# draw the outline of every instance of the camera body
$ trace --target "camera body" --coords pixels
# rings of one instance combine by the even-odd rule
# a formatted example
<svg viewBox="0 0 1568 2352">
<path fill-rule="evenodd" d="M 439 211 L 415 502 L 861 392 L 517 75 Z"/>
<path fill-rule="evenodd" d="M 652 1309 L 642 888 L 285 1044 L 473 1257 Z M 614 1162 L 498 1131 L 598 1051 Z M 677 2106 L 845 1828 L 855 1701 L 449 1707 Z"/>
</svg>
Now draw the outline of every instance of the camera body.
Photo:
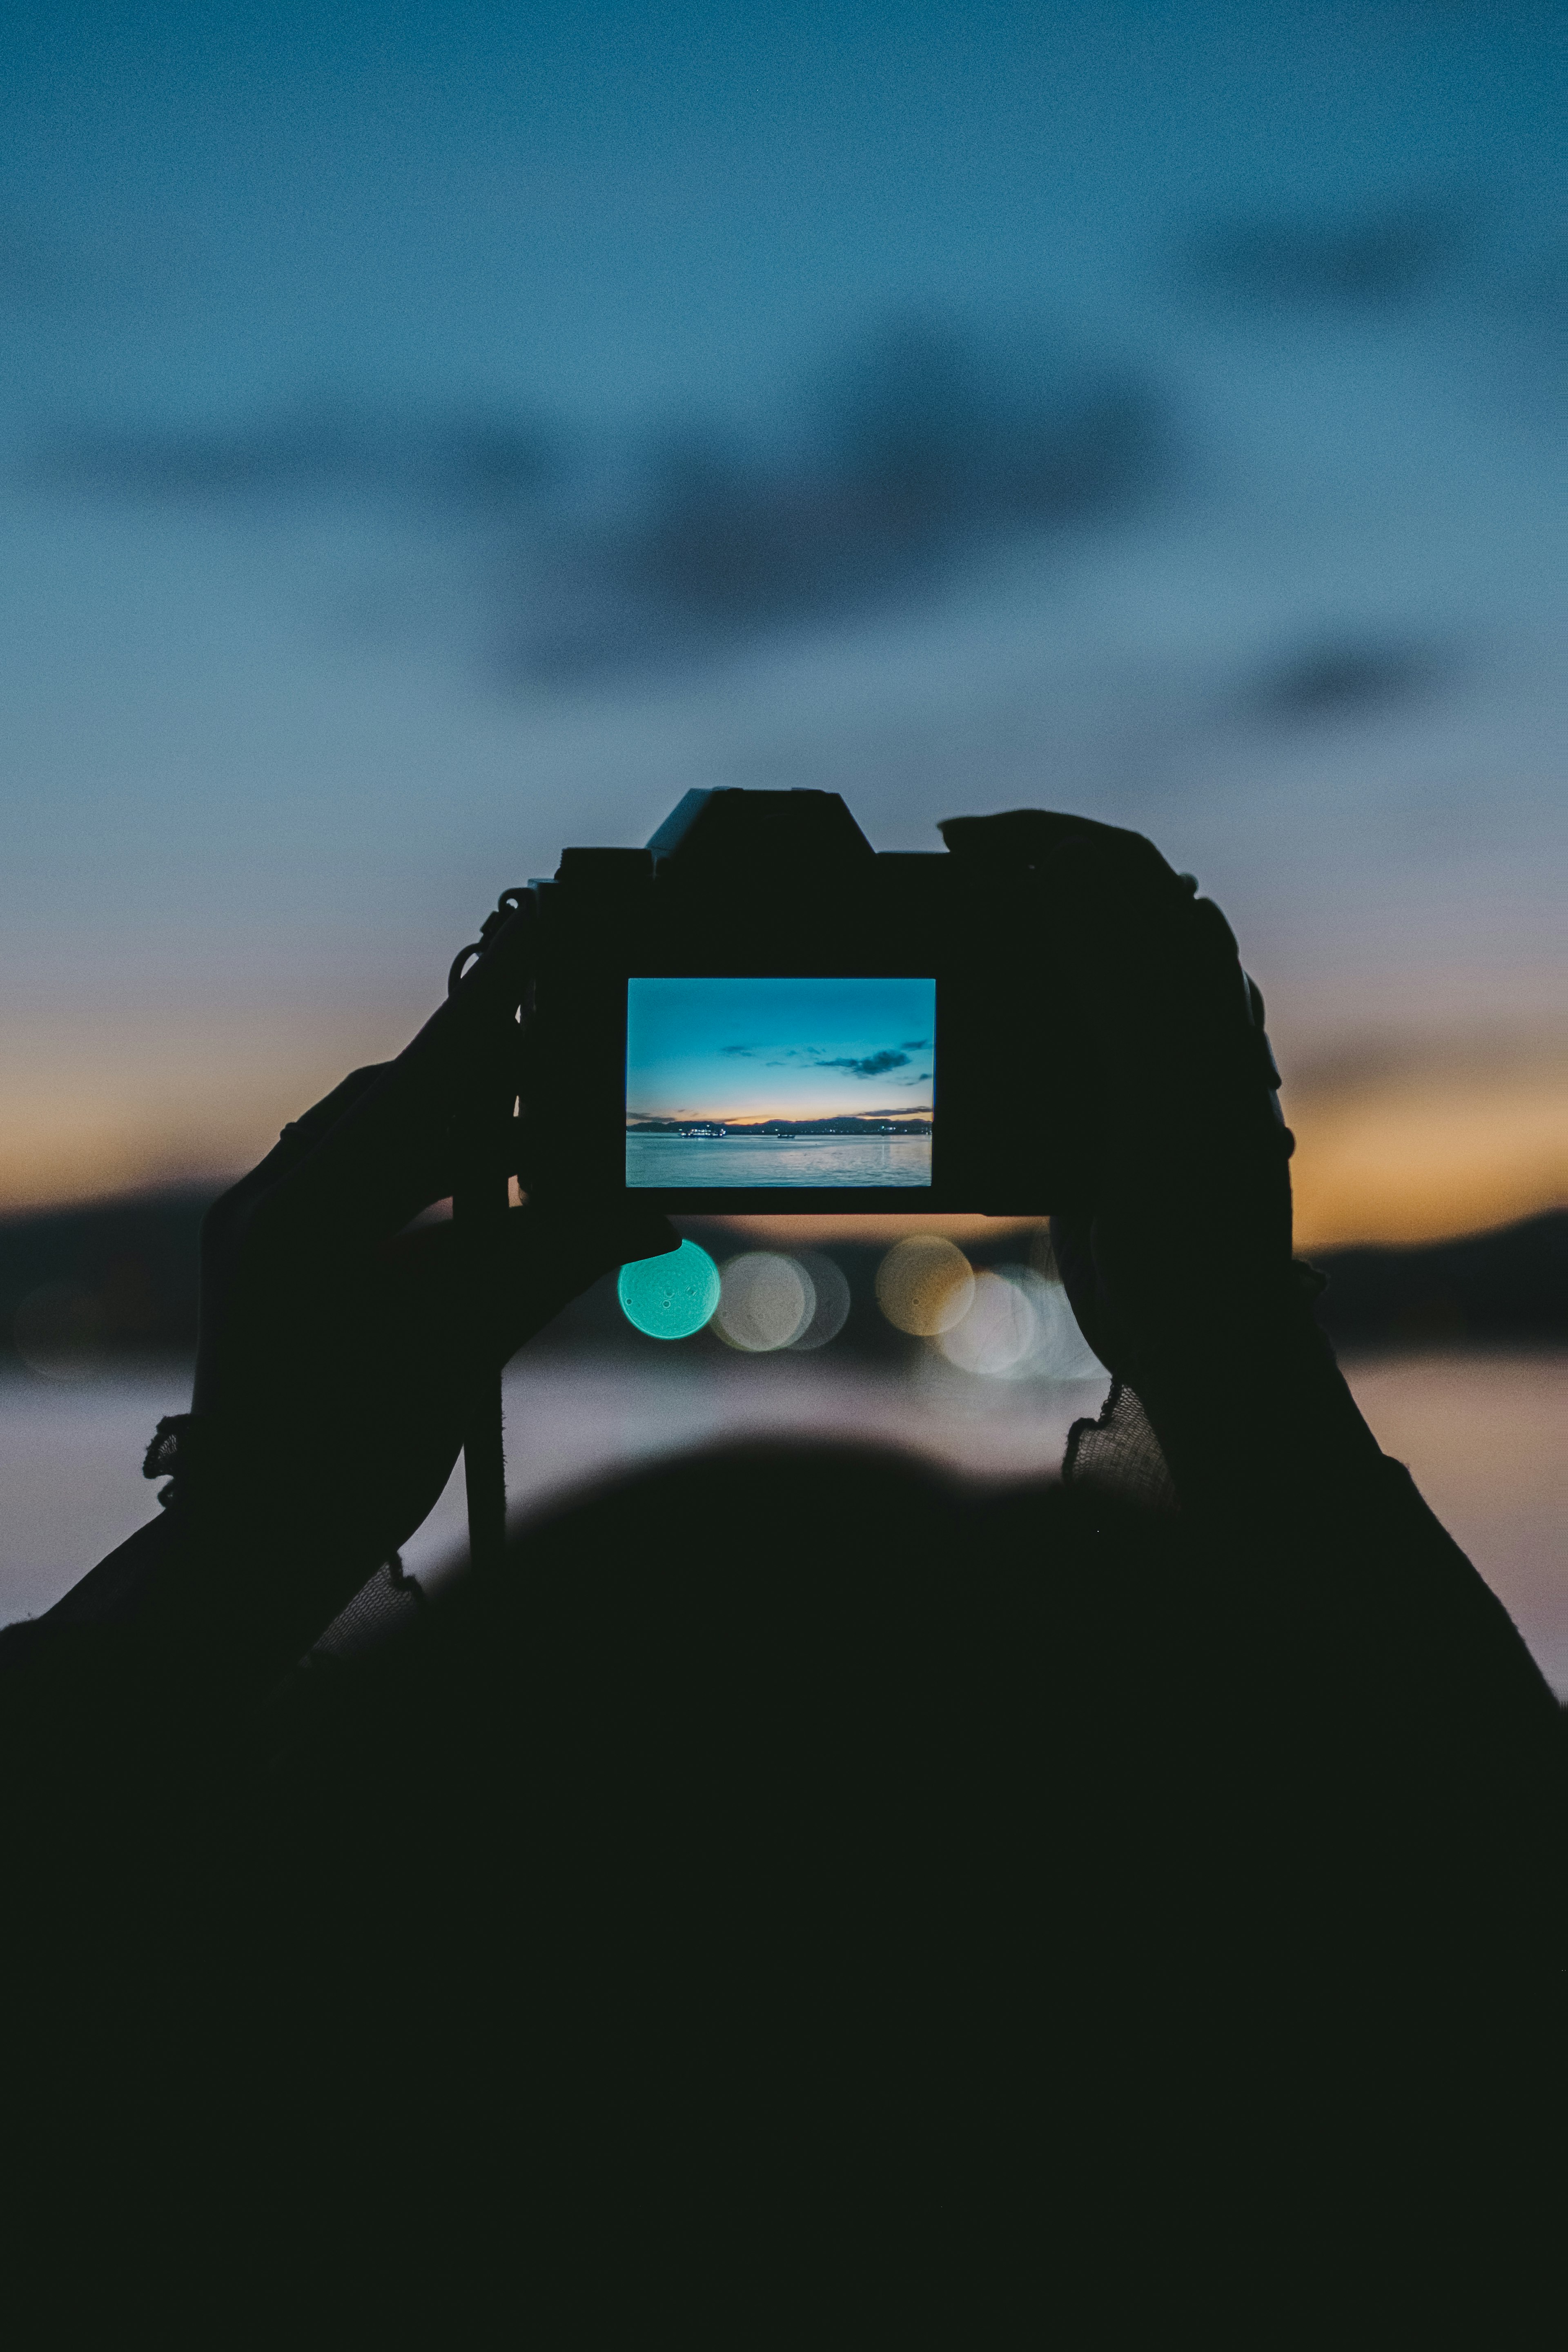
<svg viewBox="0 0 1568 2352">
<path fill-rule="evenodd" d="M 640 1204 L 685 1213 L 940 1212 L 1037 1214 L 1079 1205 L 1092 1196 L 1093 1101 L 1061 981 L 1052 970 L 1033 872 L 1001 875 L 945 853 L 875 853 L 836 793 L 720 789 L 689 792 L 645 849 L 566 849 L 554 879 L 534 883 L 536 963 L 523 1091 L 523 1185 L 541 1202 Z"/>
</svg>

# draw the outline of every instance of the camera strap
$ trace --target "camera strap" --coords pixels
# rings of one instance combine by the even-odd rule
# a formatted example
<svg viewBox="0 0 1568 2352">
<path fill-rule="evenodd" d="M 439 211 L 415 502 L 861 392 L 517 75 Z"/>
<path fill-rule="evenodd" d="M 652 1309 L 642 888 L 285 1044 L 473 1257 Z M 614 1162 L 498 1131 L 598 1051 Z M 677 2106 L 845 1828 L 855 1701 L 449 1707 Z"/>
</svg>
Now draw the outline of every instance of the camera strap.
<svg viewBox="0 0 1568 2352">
<path fill-rule="evenodd" d="M 475 1372 L 465 1404 L 462 1427 L 466 1496 L 471 1565 L 481 1572 L 500 1567 L 505 1556 L 507 1507 L 501 1370 L 484 1368 Z M 517 1103 L 510 1071 L 506 1071 L 493 1091 L 487 1085 L 474 1108 L 467 1165 L 458 1171 L 453 1192 L 453 1227 L 478 1258 L 485 1255 L 487 1240 L 501 1241 L 510 1203 L 504 1140 Z M 528 894 L 510 887 L 482 925 L 479 939 L 464 947 L 454 959 L 448 973 L 447 997 L 454 996 L 473 968 L 470 960 L 482 960 L 495 944 L 500 933 L 517 917 Z"/>
<path fill-rule="evenodd" d="M 473 1567 L 482 1572 L 500 1566 L 505 1555 L 507 1510 L 501 1373 L 489 1369 L 475 1375 L 463 1416 L 463 1452 L 470 1556 Z M 479 1236 L 493 1221 L 494 1205 L 486 1188 L 474 1181 L 453 1194 L 454 1227 Z M 500 1191 L 500 1215 L 509 1213 L 508 1193 Z"/>
</svg>

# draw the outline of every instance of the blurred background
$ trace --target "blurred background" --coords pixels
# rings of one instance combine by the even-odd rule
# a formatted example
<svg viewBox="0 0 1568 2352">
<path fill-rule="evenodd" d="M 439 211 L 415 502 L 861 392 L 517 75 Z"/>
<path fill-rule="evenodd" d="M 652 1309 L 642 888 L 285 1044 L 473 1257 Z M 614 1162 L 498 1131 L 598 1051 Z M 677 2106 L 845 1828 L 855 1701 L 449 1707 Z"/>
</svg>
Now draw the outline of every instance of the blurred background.
<svg viewBox="0 0 1568 2352">
<path fill-rule="evenodd" d="M 1378 1434 L 1415 1473 L 1568 1688 L 1568 1581 L 1561 1557 L 1568 1028 L 1563 999 L 1561 52 L 1554 8 L 1435 0 L 740 5 L 14 5 L 0 35 L 0 507 L 5 532 L 0 1306 L 8 1353 L 0 1386 L 0 1615 L 40 1607 L 147 1511 L 138 1455 L 158 1413 L 184 1406 L 199 1206 L 350 1066 L 395 1053 L 439 998 L 448 960 L 504 885 L 553 870 L 564 844 L 639 844 L 691 784 L 820 785 L 841 791 L 878 847 L 933 847 L 942 815 L 1033 803 L 1145 829 L 1226 908 L 1265 995 L 1295 1130 L 1300 1242 L 1331 1269 L 1327 1307 Z M 952 1235 L 1006 1292 L 998 1345 L 899 1331 L 876 1303 L 889 1234 L 847 1223 L 818 1234 L 851 1298 L 829 1342 L 648 1339 L 600 1297 L 513 1374 L 514 1500 L 731 1426 L 866 1427 L 995 1478 L 1048 1468 L 1104 1383 L 1057 1330 L 1054 1286 L 1028 1234 Z M 718 1263 L 803 1240 L 762 1229 L 694 1234 Z M 430 1564 L 460 1529 L 449 1507 L 422 1539 Z"/>
</svg>

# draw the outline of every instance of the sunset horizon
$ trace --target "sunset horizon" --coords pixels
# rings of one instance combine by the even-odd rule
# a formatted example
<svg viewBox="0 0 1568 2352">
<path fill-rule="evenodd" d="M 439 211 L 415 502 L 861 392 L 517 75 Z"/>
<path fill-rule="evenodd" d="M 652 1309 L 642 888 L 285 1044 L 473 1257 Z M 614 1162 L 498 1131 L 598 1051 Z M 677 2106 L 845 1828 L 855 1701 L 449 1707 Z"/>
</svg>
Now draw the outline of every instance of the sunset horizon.
<svg viewBox="0 0 1568 2352">
<path fill-rule="evenodd" d="M 653 1112 L 627 1109 L 626 1114 L 627 1128 L 679 1122 L 744 1127 L 763 1126 L 775 1120 L 796 1124 L 822 1119 L 853 1118 L 867 1119 L 933 1120 L 933 1105 L 926 1104 L 847 1108 L 842 1105 L 794 1107 L 787 1110 L 776 1108 L 730 1111 L 680 1108 Z"/>
</svg>

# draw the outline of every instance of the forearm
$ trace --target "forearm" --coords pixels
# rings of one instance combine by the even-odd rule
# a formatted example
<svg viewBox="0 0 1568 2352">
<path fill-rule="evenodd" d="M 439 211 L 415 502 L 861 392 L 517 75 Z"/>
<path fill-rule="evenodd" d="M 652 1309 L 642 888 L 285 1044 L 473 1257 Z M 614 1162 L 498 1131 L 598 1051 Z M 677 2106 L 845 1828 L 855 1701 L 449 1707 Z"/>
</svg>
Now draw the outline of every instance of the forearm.
<svg viewBox="0 0 1568 2352">
<path fill-rule="evenodd" d="M 1252 1519 L 1259 1507 L 1335 1512 L 1375 1480 L 1384 1457 L 1312 1314 L 1310 1277 L 1292 1267 L 1275 1280 L 1230 1296 L 1194 1297 L 1188 1307 L 1170 1308 L 1145 1327 L 1130 1375 L 1169 1465 L 1184 1510 L 1219 1526 Z"/>
<path fill-rule="evenodd" d="M 41 1616 L 0 1633 L 0 1678 L 14 1696 L 27 1680 L 47 1679 L 63 1706 L 76 1679 L 100 1709 L 107 1703 L 102 1678 L 111 1659 L 115 1704 L 142 1721 L 212 1720 L 235 1716 L 300 1655 L 380 1564 L 363 1536 L 355 1543 L 247 1506 L 245 1497 L 209 1491 L 175 1504 L 136 1530 Z"/>
<path fill-rule="evenodd" d="M 1555 1755 L 1560 1727 L 1555 1702 L 1506 1612 L 1425 1502 L 1405 1467 L 1382 1454 L 1311 1312 L 1310 1287 L 1300 1284 L 1287 1297 L 1194 1325 L 1183 1339 L 1144 1349 L 1135 1388 L 1168 1465 L 1182 1513 L 1204 1544 L 1277 1597 L 1310 1649 L 1326 1625 L 1336 1654 L 1323 1661 L 1327 1688 L 1350 1667 L 1405 1685 L 1415 1710 L 1477 1726 L 1493 1726 L 1487 1737 L 1543 1738 Z"/>
<path fill-rule="evenodd" d="M 69 1923 L 80 1914 L 112 1918 L 121 1895 L 138 1906 L 177 1854 L 203 1848 L 214 1806 L 222 1804 L 257 1702 L 334 1614 L 317 1581 L 309 1610 L 299 1607 L 301 1559 L 287 1563 L 295 1605 L 279 1605 L 276 1547 L 259 1554 L 241 1526 L 226 1532 L 174 1508 L 138 1529 L 44 1616 L 0 1633 L 0 1822 L 9 1888 L 23 1915 L 40 1923 L 25 1963 L 47 1974 L 57 1944 L 72 1945 Z"/>
</svg>

